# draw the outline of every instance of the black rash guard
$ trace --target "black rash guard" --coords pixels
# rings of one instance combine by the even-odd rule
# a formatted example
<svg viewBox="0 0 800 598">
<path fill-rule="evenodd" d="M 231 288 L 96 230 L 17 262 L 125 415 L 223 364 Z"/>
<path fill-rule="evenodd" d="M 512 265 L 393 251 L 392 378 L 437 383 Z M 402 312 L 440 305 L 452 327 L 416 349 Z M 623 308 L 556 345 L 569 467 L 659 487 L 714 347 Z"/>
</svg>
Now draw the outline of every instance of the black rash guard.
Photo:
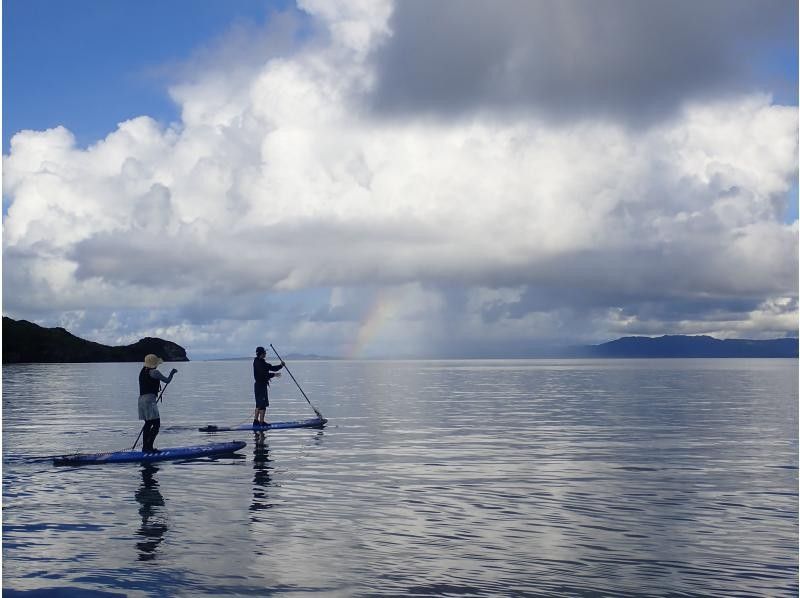
<svg viewBox="0 0 800 598">
<path fill-rule="evenodd" d="M 151 368 L 143 367 L 139 375 L 139 396 L 149 394 L 158 394 L 160 387 L 160 380 L 151 377 L 150 373 L 152 370 Z"/>
<path fill-rule="evenodd" d="M 276 375 L 272 372 L 276 372 L 282 369 L 283 365 L 272 366 L 263 359 L 256 357 L 253 362 L 253 367 L 254 381 L 258 384 L 268 385 L 271 378 Z"/>
</svg>

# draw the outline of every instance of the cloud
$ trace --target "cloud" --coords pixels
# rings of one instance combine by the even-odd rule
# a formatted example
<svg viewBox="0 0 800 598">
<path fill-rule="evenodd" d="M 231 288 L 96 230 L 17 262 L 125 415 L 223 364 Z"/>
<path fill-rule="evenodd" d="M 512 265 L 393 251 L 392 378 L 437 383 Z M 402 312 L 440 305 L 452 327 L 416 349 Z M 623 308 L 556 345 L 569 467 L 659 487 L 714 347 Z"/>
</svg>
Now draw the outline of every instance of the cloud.
<svg viewBox="0 0 800 598">
<path fill-rule="evenodd" d="M 397 2 L 388 26 L 391 32 L 374 54 L 376 81 L 368 100 L 379 113 L 402 115 L 424 112 L 446 118 L 484 111 L 498 110 L 538 114 L 549 119 L 565 120 L 602 117 L 638 124 L 674 115 L 684 103 L 732 93 L 763 89 L 757 67 L 770 53 L 783 52 L 797 59 L 797 3 L 781 0 L 753 3 L 746 0 L 643 2 L 636 0 L 503 0 L 489 3 L 478 0 L 431 2 Z"/>
<path fill-rule="evenodd" d="M 182 108 L 182 121 L 164 128 L 145 115 L 122 123 L 103 140 L 81 149 L 66 128 L 17 132 L 4 162 L 3 196 L 9 200 L 3 234 L 4 309 L 10 314 L 68 319 L 102 341 L 156 329 L 175 334 L 199 354 L 237 354 L 236 347 L 263 344 L 264 333 L 298 342 L 287 350 L 372 353 L 456 352 L 463 346 L 521 351 L 531 343 L 563 339 L 602 340 L 623 330 L 716 330 L 726 334 L 774 334 L 797 309 L 797 225 L 783 222 L 790 188 L 797 175 L 797 107 L 776 105 L 766 93 L 744 93 L 682 101 L 671 118 L 640 129 L 599 116 L 556 121 L 531 113 L 509 113 L 470 89 L 466 100 L 484 107 L 467 118 L 431 121 L 412 101 L 403 108 L 421 117 L 386 118 L 363 109 L 364 95 L 381 76 L 383 46 L 410 12 L 429 5 L 435 22 L 439 5 L 352 3 L 302 3 L 322 35 L 284 52 L 263 54 L 260 64 L 249 58 L 247 72 L 214 64 L 172 88 Z M 378 303 L 389 320 L 367 335 L 363 326 Z M 465 3 L 462 19 L 474 18 L 481 5 Z M 633 7 L 632 14 L 616 14 L 623 24 L 643 15 Z M 706 24 L 711 4 L 700 7 L 697 19 Z M 107 314 L 108 330 L 97 324 L 98 314 Z M 686 16 L 687 5 L 678 3 L 675 14 Z M 627 98 L 636 107 L 647 100 Z"/>
</svg>

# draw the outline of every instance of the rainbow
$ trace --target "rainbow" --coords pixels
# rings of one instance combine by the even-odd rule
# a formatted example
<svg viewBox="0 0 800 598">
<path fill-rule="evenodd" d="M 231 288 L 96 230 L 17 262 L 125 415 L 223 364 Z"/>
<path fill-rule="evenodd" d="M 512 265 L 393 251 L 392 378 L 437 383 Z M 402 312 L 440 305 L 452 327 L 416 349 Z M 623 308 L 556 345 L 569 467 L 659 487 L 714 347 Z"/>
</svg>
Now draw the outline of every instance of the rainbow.
<svg viewBox="0 0 800 598">
<path fill-rule="evenodd" d="M 389 293 L 382 289 L 378 293 L 372 305 L 360 323 L 356 339 L 347 352 L 348 359 L 356 359 L 364 356 L 364 351 L 375 338 L 385 323 L 395 315 L 398 304 L 397 298 L 391 297 Z"/>
</svg>

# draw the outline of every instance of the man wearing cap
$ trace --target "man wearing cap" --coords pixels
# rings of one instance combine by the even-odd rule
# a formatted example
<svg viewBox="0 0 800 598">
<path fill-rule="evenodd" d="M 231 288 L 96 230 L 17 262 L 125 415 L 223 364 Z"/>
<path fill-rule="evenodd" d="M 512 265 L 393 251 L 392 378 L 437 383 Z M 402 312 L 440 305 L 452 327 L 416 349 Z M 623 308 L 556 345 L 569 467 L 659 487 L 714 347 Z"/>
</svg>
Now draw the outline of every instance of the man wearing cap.
<svg viewBox="0 0 800 598">
<path fill-rule="evenodd" d="M 163 363 L 162 359 L 153 354 L 148 354 L 144 359 L 144 365 L 139 375 L 139 385 L 140 395 L 138 401 L 138 409 L 139 419 L 145 422 L 142 430 L 143 440 L 143 452 L 159 452 L 152 446 L 160 428 L 160 416 L 157 404 L 157 398 L 161 382 L 169 384 L 177 370 L 173 368 L 167 378 L 157 369 L 159 364 Z"/>
<path fill-rule="evenodd" d="M 274 377 L 279 377 L 281 373 L 276 373 L 286 365 L 282 360 L 279 366 L 273 366 L 265 361 L 266 351 L 264 347 L 260 346 L 256 348 L 256 356 L 253 362 L 254 385 L 255 405 L 253 426 L 263 426 L 268 424 L 264 420 L 267 406 L 269 406 L 268 391 L 269 380 Z"/>
</svg>

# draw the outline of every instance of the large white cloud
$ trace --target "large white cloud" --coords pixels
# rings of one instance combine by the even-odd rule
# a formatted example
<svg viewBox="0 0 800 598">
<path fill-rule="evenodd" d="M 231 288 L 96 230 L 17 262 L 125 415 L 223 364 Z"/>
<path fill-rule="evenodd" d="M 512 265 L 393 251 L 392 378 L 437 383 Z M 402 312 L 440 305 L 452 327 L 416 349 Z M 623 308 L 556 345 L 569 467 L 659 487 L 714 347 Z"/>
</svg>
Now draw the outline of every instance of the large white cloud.
<svg viewBox="0 0 800 598">
<path fill-rule="evenodd" d="M 776 105 L 763 93 L 683 103 L 675 115 L 640 130 L 601 118 L 549 122 L 540 117 L 484 111 L 459 119 L 380 118 L 362 103 L 377 75 L 371 53 L 388 39 L 390 6 L 371 2 L 303 2 L 327 35 L 293 54 L 266 56 L 257 69 L 210 69 L 171 89 L 182 110 L 182 121 L 164 129 L 147 116 L 124 122 L 103 140 L 81 149 L 65 128 L 16 133 L 4 162 L 4 195 L 10 202 L 3 232 L 5 311 L 16 316 L 71 313 L 76 327 L 113 340 L 159 329 L 208 352 L 234 350 L 216 337 L 228 322 L 225 342 L 248 342 L 263 332 L 263 296 L 278 297 L 276 311 L 293 320 L 271 330 L 298 338 L 298 347 L 315 346 L 346 352 L 362 332 L 371 301 L 343 317 L 316 318 L 312 308 L 292 309 L 287 298 L 329 288 L 315 297 L 330 316 L 344 297 L 355 306 L 364 288 L 390 287 L 409 309 L 387 312 L 399 326 L 383 325 L 382 339 L 405 352 L 417 351 L 422 339 L 443 349 L 484 337 L 523 344 L 537 338 L 599 339 L 621 332 L 715 332 L 720 335 L 771 336 L 795 328 L 797 313 L 797 226 L 782 219 L 797 166 L 797 107 Z M 663 305 L 693 303 L 693 317 L 665 316 Z M 109 324 L 87 323 L 90 310 L 108 314 Z M 122 326 L 119 313 L 145 314 Z"/>
</svg>

